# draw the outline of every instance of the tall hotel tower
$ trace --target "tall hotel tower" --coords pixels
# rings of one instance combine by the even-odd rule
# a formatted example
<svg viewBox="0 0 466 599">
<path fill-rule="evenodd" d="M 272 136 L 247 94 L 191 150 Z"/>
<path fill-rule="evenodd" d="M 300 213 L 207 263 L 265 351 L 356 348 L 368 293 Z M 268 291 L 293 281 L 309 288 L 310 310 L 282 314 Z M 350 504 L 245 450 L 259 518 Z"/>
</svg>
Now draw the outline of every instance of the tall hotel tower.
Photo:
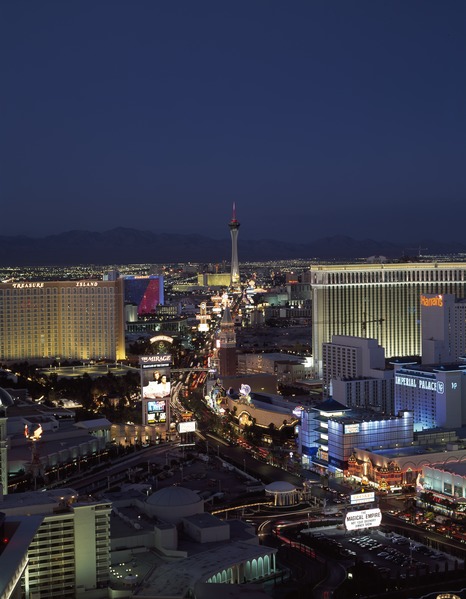
<svg viewBox="0 0 466 599">
<path fill-rule="evenodd" d="M 236 210 L 235 203 L 233 203 L 233 212 L 232 219 L 229 224 L 230 231 L 231 235 L 232 244 L 231 267 L 231 279 L 230 283 L 232 287 L 238 287 L 240 283 L 239 263 L 238 258 L 238 251 L 237 244 L 238 232 L 240 225 L 236 218 Z"/>
<path fill-rule="evenodd" d="M 95 358 L 125 359 L 123 278 L 115 281 L 59 281 L 0 283 L 0 360 L 20 360 L 41 358 L 52 359 L 58 358 L 80 360 Z"/>
<path fill-rule="evenodd" d="M 312 345 L 315 367 L 318 374 L 322 376 L 322 344 L 331 341 L 332 335 L 340 335 L 375 338 L 384 349 L 387 357 L 421 355 L 421 294 L 453 294 L 460 298 L 466 297 L 466 263 L 406 263 L 401 264 L 333 265 L 312 265 L 310 270 L 312 293 Z"/>
</svg>

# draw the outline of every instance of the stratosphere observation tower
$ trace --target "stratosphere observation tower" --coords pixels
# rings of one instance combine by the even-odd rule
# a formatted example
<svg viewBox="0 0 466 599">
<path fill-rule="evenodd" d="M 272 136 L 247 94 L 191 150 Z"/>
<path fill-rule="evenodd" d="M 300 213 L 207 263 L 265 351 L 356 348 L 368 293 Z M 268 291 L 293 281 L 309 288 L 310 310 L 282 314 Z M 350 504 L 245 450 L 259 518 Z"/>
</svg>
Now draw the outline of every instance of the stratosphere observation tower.
<svg viewBox="0 0 466 599">
<path fill-rule="evenodd" d="M 231 263 L 231 276 L 230 283 L 231 287 L 240 287 L 240 276 L 239 269 L 238 252 L 237 241 L 240 224 L 236 218 L 236 207 L 234 202 L 233 204 L 233 211 L 232 218 L 228 225 L 230 230 L 231 238 L 232 242 Z"/>
</svg>

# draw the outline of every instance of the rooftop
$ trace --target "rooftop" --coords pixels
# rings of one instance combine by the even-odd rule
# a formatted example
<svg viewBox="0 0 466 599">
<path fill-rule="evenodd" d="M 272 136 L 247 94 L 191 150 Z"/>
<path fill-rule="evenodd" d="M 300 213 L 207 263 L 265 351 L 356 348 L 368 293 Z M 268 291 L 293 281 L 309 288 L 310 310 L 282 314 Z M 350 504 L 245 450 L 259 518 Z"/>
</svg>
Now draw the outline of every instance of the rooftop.
<svg viewBox="0 0 466 599">
<path fill-rule="evenodd" d="M 438 463 L 430 464 L 430 467 L 435 469 L 454 474 L 461 476 L 466 476 L 466 463 L 462 462 L 453 462 L 448 463 Z"/>
<path fill-rule="evenodd" d="M 76 491 L 70 488 L 61 488 L 52 490 L 40 491 L 31 491 L 4 495 L 0 504 L 0 510 L 7 513 L 10 510 L 16 510 L 20 508 L 44 506 L 44 513 L 49 513 L 59 502 L 65 498 L 75 498 L 79 495 Z M 45 506 L 49 506 L 46 510 Z"/>
<path fill-rule="evenodd" d="M 455 450 L 448 450 L 446 444 L 441 445 L 418 446 L 410 446 L 387 449 L 379 449 L 373 448 L 368 451 L 387 458 L 397 458 L 414 456 L 419 455 L 426 455 L 440 453 L 448 454 L 449 452 Z"/>
<path fill-rule="evenodd" d="M 238 541 L 222 545 L 214 544 L 215 548 L 205 550 L 188 558 L 178 560 L 174 563 L 168 563 L 158 567 L 150 577 L 145 581 L 144 588 L 138 591 L 138 596 L 145 597 L 159 596 L 164 597 L 186 597 L 189 589 L 194 587 L 197 581 L 205 581 L 212 575 L 223 570 L 227 570 L 231 565 L 240 561 L 252 560 L 277 551 L 276 549 L 258 545 L 252 545 L 246 542 Z"/>
</svg>

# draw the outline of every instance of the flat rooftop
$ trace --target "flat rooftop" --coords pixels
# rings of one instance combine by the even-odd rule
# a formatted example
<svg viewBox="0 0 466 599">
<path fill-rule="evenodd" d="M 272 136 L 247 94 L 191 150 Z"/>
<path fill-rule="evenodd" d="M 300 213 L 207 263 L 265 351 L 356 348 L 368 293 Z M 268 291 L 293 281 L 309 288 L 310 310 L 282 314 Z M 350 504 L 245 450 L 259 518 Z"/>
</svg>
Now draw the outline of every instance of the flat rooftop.
<svg viewBox="0 0 466 599">
<path fill-rule="evenodd" d="M 116 363 L 114 364 L 79 365 L 78 366 L 54 367 L 40 369 L 40 372 L 47 376 L 56 375 L 58 379 L 69 378 L 76 378 L 81 377 L 86 374 L 93 378 L 105 376 L 109 373 L 111 373 L 115 376 L 123 376 L 130 372 L 139 372 L 138 368 L 128 366 Z"/>
<path fill-rule="evenodd" d="M 390 458 L 390 457 L 394 458 L 407 457 L 419 455 L 426 455 L 438 453 L 443 453 L 448 454 L 449 452 L 445 443 L 441 445 L 417 446 L 410 446 L 387 449 L 369 449 L 371 452 L 384 457 Z M 450 451 L 458 451 L 457 449 Z"/>
<path fill-rule="evenodd" d="M 456 462 L 452 463 L 447 463 L 441 462 L 443 463 L 438 463 L 430 464 L 430 467 L 437 469 L 441 471 L 447 472 L 461 476 L 466 476 L 466 463 L 461 463 Z"/>
<path fill-rule="evenodd" d="M 144 581 L 141 589 L 137 591 L 137 596 L 146 597 L 168 597 L 179 598 L 186 597 L 189 589 L 193 587 L 197 581 L 205 580 L 215 573 L 228 569 L 231 565 L 240 561 L 252 560 L 277 551 L 276 549 L 260 545 L 254 545 L 239 541 L 226 544 L 209 549 L 185 559 L 178 560 L 174 563 L 168 563 L 159 567 Z"/>
<path fill-rule="evenodd" d="M 16 493 L 4 495 L 0 504 L 0 510 L 6 513 L 12 509 L 17 510 L 18 508 L 37 507 L 44 506 L 42 507 L 50 506 L 46 511 L 49 512 L 58 504 L 63 497 L 78 497 L 78 492 L 71 488 L 60 488 L 43 491 L 31 491 L 20 493 Z"/>
</svg>

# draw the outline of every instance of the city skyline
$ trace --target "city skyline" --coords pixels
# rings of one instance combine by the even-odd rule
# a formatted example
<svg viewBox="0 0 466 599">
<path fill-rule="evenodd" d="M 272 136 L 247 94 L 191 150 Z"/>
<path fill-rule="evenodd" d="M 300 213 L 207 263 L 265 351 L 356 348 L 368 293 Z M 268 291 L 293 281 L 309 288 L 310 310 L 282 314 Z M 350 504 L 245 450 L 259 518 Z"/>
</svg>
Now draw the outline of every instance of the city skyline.
<svg viewBox="0 0 466 599">
<path fill-rule="evenodd" d="M 98 0 L 91 5 L 49 2 L 37 4 L 4 3 L 0 10 L 0 42 L 4 59 L 3 134 L 0 146 L 3 215 L 8 235 L 44 236 L 74 230 L 106 231 L 121 226 L 161 233 L 205 233 L 222 239 L 235 201 L 244 239 L 277 239 L 300 242 L 332 235 L 399 241 L 433 238 L 443 241 L 462 241 L 466 207 L 464 81 L 463 76 L 465 4 L 455 0 L 443 6 L 436 2 L 349 3 L 294 3 L 292 7 L 274 1 L 226 5 L 208 1 L 165 5 L 142 1 L 135 4 L 116 0 L 111 6 Z"/>
</svg>

